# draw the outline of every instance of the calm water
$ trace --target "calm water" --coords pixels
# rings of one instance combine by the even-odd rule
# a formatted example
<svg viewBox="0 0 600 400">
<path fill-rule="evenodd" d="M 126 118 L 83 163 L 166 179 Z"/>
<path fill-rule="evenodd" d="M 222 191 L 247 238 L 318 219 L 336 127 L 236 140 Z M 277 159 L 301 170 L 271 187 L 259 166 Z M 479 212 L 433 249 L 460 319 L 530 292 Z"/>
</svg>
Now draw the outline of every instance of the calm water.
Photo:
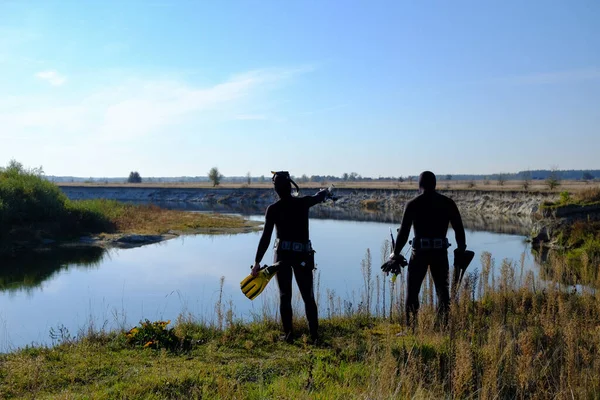
<svg viewBox="0 0 600 400">
<path fill-rule="evenodd" d="M 135 249 L 102 251 L 98 249 L 62 251 L 58 253 L 35 254 L 3 265 L 0 269 L 0 351 L 4 352 L 32 343 L 53 343 L 48 332 L 64 325 L 72 336 L 92 325 L 97 328 L 130 328 L 142 319 L 176 319 L 180 313 L 190 313 L 195 318 L 210 321 L 215 320 L 215 305 L 219 298 L 219 281 L 224 276 L 223 302 L 233 306 L 236 317 L 247 319 L 262 312 L 265 302 L 270 305 L 271 312 L 275 312 L 277 290 L 275 281 L 252 303 L 240 293 L 239 283 L 249 272 L 260 236 L 258 232 L 228 236 L 189 236 Z M 367 249 L 371 249 L 375 273 L 381 263 L 381 248 L 384 241 L 389 238 L 389 228 L 398 226 L 389 222 L 390 217 L 381 216 L 380 222 L 371 220 L 355 221 L 311 218 L 311 239 L 317 252 L 316 260 L 320 277 L 320 291 L 323 298 L 327 289 L 335 291 L 336 296 L 355 302 L 362 288 L 361 262 Z M 490 251 L 498 264 L 504 257 L 519 262 L 522 253 L 526 254 L 525 265 L 527 269 L 536 269 L 535 262 L 523 235 L 500 233 L 502 227 L 488 228 L 497 232 L 482 231 L 480 225 L 474 224 L 477 228 L 467 230 L 468 247 L 478 253 L 469 269 L 480 268 L 479 255 L 482 251 Z M 270 249 L 263 261 L 268 263 L 273 257 Z M 450 242 L 455 243 L 450 231 Z"/>
</svg>

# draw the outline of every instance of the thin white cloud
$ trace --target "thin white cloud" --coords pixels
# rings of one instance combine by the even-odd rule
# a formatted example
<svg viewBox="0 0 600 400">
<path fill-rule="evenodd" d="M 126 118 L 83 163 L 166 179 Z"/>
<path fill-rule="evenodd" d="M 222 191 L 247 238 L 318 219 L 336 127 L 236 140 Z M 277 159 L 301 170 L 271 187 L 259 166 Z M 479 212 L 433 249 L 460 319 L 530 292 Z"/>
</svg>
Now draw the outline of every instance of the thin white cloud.
<svg viewBox="0 0 600 400">
<path fill-rule="evenodd" d="M 575 83 L 600 79 L 600 68 L 594 67 L 592 68 L 577 69 L 562 71 L 548 72 L 502 78 L 495 80 L 500 83 L 519 85 L 537 85 L 552 84 Z"/>
<path fill-rule="evenodd" d="M 239 120 L 266 120 L 269 118 L 265 115 L 259 114 L 239 114 L 234 117 L 234 119 Z"/>
<path fill-rule="evenodd" d="M 243 100 L 269 89 L 275 84 L 287 79 L 293 75 L 289 70 L 258 70 L 234 76 L 227 81 L 207 88 L 198 88 L 176 82 L 148 82 L 133 88 L 125 90 L 125 96 L 117 100 L 113 98 L 104 110 L 103 120 L 100 126 L 100 135 L 104 141 L 122 140 L 128 138 L 141 137 L 188 116 L 194 117 L 209 111 L 214 114 L 220 112 L 236 115 L 245 115 Z"/>
<path fill-rule="evenodd" d="M 50 70 L 46 71 L 42 71 L 35 74 L 35 78 L 36 77 L 49 83 L 50 85 L 55 86 L 60 86 L 64 84 L 67 80 L 68 79 L 64 76 L 53 70 Z"/>
<path fill-rule="evenodd" d="M 344 108 L 348 106 L 347 104 L 340 104 L 333 106 L 324 108 L 300 113 L 300 115 L 310 115 L 332 111 Z"/>
<path fill-rule="evenodd" d="M 115 84 L 100 90 L 77 95 L 65 92 L 62 97 L 10 96 L 0 96 L 0 122 L 5 138 L 17 136 L 34 140 L 47 140 L 51 138 L 73 144 L 73 140 L 89 146 L 91 142 L 100 145 L 129 142 L 162 132 L 168 127 L 169 135 L 177 135 L 177 130 L 169 127 L 184 124 L 189 127 L 197 123 L 236 119 L 260 119 L 266 117 L 256 112 L 264 101 L 269 102 L 269 93 L 294 76 L 313 69 L 303 67 L 290 69 L 266 69 L 247 72 L 208 87 L 200 87 L 185 82 L 160 79 L 112 79 Z M 45 71 L 35 75 L 42 79 L 52 81 L 63 78 L 54 71 Z"/>
</svg>

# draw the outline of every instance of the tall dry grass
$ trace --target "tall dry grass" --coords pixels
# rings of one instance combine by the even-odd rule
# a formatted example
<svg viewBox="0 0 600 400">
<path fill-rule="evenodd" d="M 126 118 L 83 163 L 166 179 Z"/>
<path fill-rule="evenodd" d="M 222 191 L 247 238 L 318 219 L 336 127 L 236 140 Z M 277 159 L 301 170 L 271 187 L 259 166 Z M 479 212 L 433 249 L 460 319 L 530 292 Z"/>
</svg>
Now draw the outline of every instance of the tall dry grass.
<svg viewBox="0 0 600 400">
<path fill-rule="evenodd" d="M 577 203 L 582 204 L 596 203 L 600 202 L 600 185 L 595 187 L 588 187 L 575 192 L 574 199 Z"/>
</svg>

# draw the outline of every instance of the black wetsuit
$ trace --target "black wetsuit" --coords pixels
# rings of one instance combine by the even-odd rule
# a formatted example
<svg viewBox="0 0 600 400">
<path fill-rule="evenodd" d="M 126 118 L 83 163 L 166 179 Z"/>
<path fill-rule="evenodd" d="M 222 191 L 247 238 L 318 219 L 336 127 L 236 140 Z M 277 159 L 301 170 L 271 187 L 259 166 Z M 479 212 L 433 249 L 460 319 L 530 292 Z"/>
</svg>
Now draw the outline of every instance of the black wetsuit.
<svg viewBox="0 0 600 400">
<path fill-rule="evenodd" d="M 276 249 L 273 261 L 284 261 L 277 273 L 277 280 L 280 292 L 280 310 L 282 322 L 286 339 L 290 339 L 292 334 L 292 274 L 295 275 L 299 290 L 304 302 L 311 337 L 316 340 L 318 333 L 318 316 L 313 287 L 314 251 L 297 251 Z M 257 251 L 255 261 L 260 263 L 270 243 L 273 227 L 277 228 L 277 238 L 280 242 L 285 241 L 305 244 L 309 243 L 309 208 L 324 201 L 328 194 L 325 189 L 313 196 L 295 197 L 284 197 L 267 207 L 264 230 Z"/>
<path fill-rule="evenodd" d="M 401 225 L 397 238 L 394 253 L 399 254 L 408 240 L 411 226 L 414 226 L 413 250 L 408 266 L 406 312 L 407 325 L 413 323 L 419 307 L 419 293 L 429 265 L 438 298 L 439 310 L 445 319 L 449 306 L 449 266 L 446 246 L 440 249 L 420 248 L 421 239 L 445 239 L 449 225 L 452 224 L 458 249 L 464 250 L 466 246 L 465 232 L 460 214 L 455 202 L 451 199 L 434 191 L 428 191 L 407 202 Z"/>
</svg>

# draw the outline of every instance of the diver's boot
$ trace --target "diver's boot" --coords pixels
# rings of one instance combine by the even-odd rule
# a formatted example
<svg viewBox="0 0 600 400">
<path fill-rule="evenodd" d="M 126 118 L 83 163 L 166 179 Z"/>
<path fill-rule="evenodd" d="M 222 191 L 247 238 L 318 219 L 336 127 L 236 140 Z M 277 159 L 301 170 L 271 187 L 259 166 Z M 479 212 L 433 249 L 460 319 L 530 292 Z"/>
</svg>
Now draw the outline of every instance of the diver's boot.
<svg viewBox="0 0 600 400">
<path fill-rule="evenodd" d="M 293 332 L 288 332 L 281 336 L 280 337 L 281 340 L 284 341 L 289 344 L 292 344 L 294 340 L 293 337 Z"/>
</svg>

